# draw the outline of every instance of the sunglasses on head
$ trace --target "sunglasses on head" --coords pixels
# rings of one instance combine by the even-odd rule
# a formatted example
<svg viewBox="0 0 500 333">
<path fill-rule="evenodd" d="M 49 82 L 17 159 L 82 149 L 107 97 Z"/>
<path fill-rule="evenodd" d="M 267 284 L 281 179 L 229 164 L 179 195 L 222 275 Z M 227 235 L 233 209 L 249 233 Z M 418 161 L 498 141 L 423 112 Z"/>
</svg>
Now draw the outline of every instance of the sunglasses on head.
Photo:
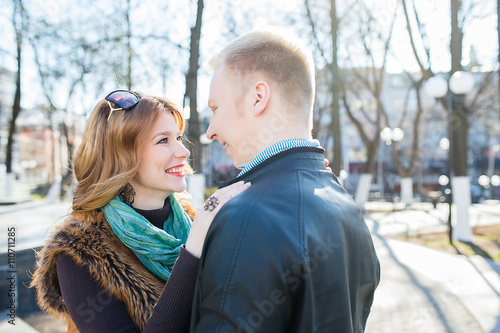
<svg viewBox="0 0 500 333">
<path fill-rule="evenodd" d="M 115 90 L 107 95 L 105 98 L 111 110 L 108 116 L 107 120 L 108 122 L 113 112 L 120 110 L 126 111 L 131 109 L 138 104 L 141 98 L 136 92 L 129 91 L 125 90 Z M 112 102 L 119 106 L 119 108 L 113 108 L 110 102 Z"/>
</svg>

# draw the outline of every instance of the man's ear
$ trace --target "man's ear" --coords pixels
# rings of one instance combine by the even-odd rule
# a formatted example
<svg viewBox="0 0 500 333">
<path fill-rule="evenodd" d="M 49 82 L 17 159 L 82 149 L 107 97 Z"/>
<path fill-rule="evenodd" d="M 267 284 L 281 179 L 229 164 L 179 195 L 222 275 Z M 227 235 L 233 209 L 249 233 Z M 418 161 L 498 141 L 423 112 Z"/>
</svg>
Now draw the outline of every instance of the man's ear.
<svg viewBox="0 0 500 333">
<path fill-rule="evenodd" d="M 259 81 L 254 84 L 253 108 L 253 112 L 254 116 L 258 116 L 262 114 L 270 103 L 270 98 L 271 90 L 269 84 L 265 81 Z"/>
</svg>

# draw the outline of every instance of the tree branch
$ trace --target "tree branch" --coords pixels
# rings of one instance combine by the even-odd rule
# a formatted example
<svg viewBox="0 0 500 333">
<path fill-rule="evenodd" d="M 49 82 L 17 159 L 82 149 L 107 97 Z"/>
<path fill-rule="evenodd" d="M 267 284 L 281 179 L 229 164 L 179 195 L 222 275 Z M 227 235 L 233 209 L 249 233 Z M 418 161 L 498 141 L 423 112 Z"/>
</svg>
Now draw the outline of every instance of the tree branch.
<svg viewBox="0 0 500 333">
<path fill-rule="evenodd" d="M 306 15 L 310 25 L 311 29 L 312 36 L 318 50 L 325 64 L 329 64 L 331 62 L 326 58 L 324 50 L 319 41 L 319 38 L 317 32 L 315 23 L 312 17 L 311 8 L 310 10 L 309 0 L 304 0 L 304 4 L 306 9 Z"/>
</svg>

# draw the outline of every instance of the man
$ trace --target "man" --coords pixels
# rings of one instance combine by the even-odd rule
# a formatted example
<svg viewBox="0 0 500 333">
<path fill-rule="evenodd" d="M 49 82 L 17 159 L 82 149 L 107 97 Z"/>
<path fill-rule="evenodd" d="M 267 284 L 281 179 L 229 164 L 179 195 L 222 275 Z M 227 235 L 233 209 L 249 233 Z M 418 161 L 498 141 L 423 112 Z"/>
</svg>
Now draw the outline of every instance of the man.
<svg viewBox="0 0 500 333">
<path fill-rule="evenodd" d="M 220 141 L 236 166 L 243 169 L 239 176 L 220 187 L 242 180 L 252 183 L 250 188 L 226 204 L 215 217 L 205 242 L 195 292 L 191 328 L 191 332 L 264 332 L 268 333 L 289 332 L 363 332 L 380 276 L 379 264 L 368 229 L 357 206 L 332 173 L 325 170 L 323 150 L 311 136 L 312 110 L 315 89 L 313 60 L 310 55 L 296 43 L 271 32 L 251 32 L 231 42 L 211 61 L 215 70 L 210 87 L 209 106 L 214 113 L 207 132 L 208 139 Z"/>
</svg>

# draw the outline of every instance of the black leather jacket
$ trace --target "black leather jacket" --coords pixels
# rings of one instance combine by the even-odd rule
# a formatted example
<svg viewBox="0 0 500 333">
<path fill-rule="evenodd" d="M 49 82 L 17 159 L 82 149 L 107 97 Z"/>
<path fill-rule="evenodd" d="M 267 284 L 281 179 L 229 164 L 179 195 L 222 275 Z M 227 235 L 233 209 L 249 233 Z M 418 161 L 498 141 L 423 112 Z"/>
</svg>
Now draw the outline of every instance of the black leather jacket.
<svg viewBox="0 0 500 333">
<path fill-rule="evenodd" d="M 190 332 L 263 332 L 267 333 L 290 332 L 363 332 L 380 276 L 380 268 L 369 231 L 360 210 L 332 173 L 325 171 L 322 148 L 293 148 L 272 157 L 245 174 L 221 186 L 242 180 L 251 182 L 252 186 L 225 205 L 215 218 L 206 238 L 195 292 Z"/>
</svg>

